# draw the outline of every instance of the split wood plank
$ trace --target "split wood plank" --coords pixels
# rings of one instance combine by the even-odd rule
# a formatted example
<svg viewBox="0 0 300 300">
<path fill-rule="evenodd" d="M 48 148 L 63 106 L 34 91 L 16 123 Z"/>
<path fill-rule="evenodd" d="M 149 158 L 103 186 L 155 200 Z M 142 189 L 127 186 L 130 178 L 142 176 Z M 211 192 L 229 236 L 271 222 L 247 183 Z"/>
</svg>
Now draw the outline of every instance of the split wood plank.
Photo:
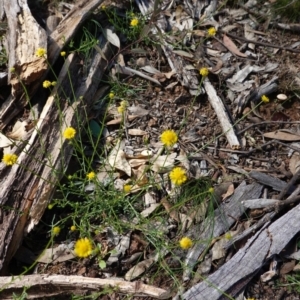
<svg viewBox="0 0 300 300">
<path fill-rule="evenodd" d="M 109 288 L 115 289 L 116 293 L 129 294 L 142 297 L 151 297 L 157 299 L 166 299 L 170 298 L 170 293 L 166 290 L 142 283 L 143 282 L 129 282 L 120 278 L 110 279 L 91 278 L 82 276 L 48 275 L 38 274 L 36 275 L 32 275 L 13 277 L 0 277 L 0 287 L 1 285 L 0 298 L 3 300 L 7 300 L 12 299 L 13 293 L 17 294 L 21 294 L 26 286 L 27 287 L 26 292 L 27 296 L 26 299 L 32 299 L 57 296 L 58 295 L 62 295 L 70 293 L 74 294 L 84 291 L 98 292 L 100 289 Z"/>
<path fill-rule="evenodd" d="M 199 224 L 190 229 L 187 233 L 189 236 L 193 236 L 195 240 L 210 241 L 214 238 L 219 237 L 223 233 L 229 230 L 230 226 L 246 211 L 241 202 L 246 199 L 255 198 L 259 197 L 262 191 L 263 186 L 257 183 L 255 183 L 248 185 L 243 181 L 237 188 L 234 193 L 226 202 L 219 206 L 215 211 L 215 216 L 213 221 L 209 219 L 203 222 L 207 227 L 201 234 L 201 228 L 199 228 Z M 196 243 L 193 248 L 190 249 L 187 255 L 185 262 L 185 270 L 183 276 L 183 281 L 188 281 L 191 277 L 191 273 L 198 261 L 198 259 L 202 252 L 206 249 L 210 242 L 205 243 Z"/>
<path fill-rule="evenodd" d="M 202 282 L 194 286 L 183 295 L 183 299 L 194 299 L 213 300 L 228 299 L 222 293 L 230 294 L 233 299 L 245 286 L 265 263 L 275 254 L 279 254 L 299 231 L 300 225 L 300 220 L 299 216 L 300 210 L 300 204 L 292 209 L 272 224 L 267 224 L 250 239 L 245 246 L 236 253 L 232 258 L 213 274 L 209 276 Z"/>
</svg>

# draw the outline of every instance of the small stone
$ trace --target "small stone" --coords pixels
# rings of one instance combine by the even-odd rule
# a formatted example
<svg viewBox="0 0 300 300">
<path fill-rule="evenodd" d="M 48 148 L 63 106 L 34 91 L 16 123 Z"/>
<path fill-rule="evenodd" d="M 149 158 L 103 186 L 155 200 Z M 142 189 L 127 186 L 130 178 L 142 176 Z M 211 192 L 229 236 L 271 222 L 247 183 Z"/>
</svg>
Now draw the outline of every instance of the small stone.
<svg viewBox="0 0 300 300">
<path fill-rule="evenodd" d="M 277 97 L 278 100 L 282 101 L 287 100 L 287 96 L 284 94 L 278 94 Z"/>
</svg>

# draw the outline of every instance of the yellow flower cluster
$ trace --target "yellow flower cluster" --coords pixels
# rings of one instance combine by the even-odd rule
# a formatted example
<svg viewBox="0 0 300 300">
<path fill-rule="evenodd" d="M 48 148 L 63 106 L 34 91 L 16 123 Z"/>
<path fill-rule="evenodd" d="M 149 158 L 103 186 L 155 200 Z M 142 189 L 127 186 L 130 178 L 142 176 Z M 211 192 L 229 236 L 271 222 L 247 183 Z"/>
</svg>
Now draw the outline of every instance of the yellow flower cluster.
<svg viewBox="0 0 300 300">
<path fill-rule="evenodd" d="M 180 241 L 179 244 L 181 248 L 185 250 L 191 248 L 193 245 L 193 243 L 191 239 L 187 237 L 183 237 Z"/>
<path fill-rule="evenodd" d="M 95 172 L 91 171 L 93 172 L 91 172 L 86 175 L 88 179 L 89 180 L 90 180 L 94 179 L 96 175 Z"/>
<path fill-rule="evenodd" d="M 137 18 L 133 18 L 130 23 L 130 26 L 135 27 L 138 25 L 139 21 Z"/>
<path fill-rule="evenodd" d="M 125 112 L 127 107 L 128 107 L 128 102 L 124 100 L 122 101 L 121 101 L 120 105 L 117 109 L 119 114 L 120 113 L 121 114 Z"/>
<path fill-rule="evenodd" d="M 75 245 L 74 251 L 77 256 L 80 257 L 84 258 L 89 256 L 92 252 L 93 248 L 91 241 L 87 238 L 83 238 L 78 240 L 77 241 Z"/>
<path fill-rule="evenodd" d="M 45 88 L 49 88 L 51 86 L 55 86 L 56 85 L 56 81 L 50 82 L 49 80 L 45 80 L 43 83 L 43 87 Z"/>
<path fill-rule="evenodd" d="M 165 130 L 161 135 L 160 140 L 161 138 L 161 141 L 165 146 L 170 147 L 174 145 L 178 140 L 178 137 L 175 131 L 173 130 Z"/>
<path fill-rule="evenodd" d="M 170 173 L 169 175 L 170 179 L 173 184 L 178 186 L 181 185 L 186 182 L 188 178 L 187 177 L 186 171 L 183 168 L 179 167 L 175 167 Z"/>
<path fill-rule="evenodd" d="M 215 27 L 212 27 L 208 29 L 207 32 L 208 36 L 210 37 L 215 36 L 217 31 Z"/>
<path fill-rule="evenodd" d="M 76 134 L 76 130 L 72 127 L 67 127 L 64 132 L 63 135 L 65 139 L 72 139 L 74 138 Z"/>
<path fill-rule="evenodd" d="M 44 57 L 46 54 L 46 49 L 44 48 L 38 48 L 35 53 L 36 55 L 36 56 L 40 57 Z"/>
<path fill-rule="evenodd" d="M 16 163 L 16 162 L 18 158 L 18 156 L 14 154 L 10 154 L 8 153 L 9 154 L 4 154 L 3 159 L 2 157 L 2 162 L 8 166 L 11 166 Z"/>
<path fill-rule="evenodd" d="M 200 75 L 202 75 L 202 77 L 207 77 L 209 73 L 209 70 L 206 68 L 204 67 L 199 70 Z"/>
</svg>

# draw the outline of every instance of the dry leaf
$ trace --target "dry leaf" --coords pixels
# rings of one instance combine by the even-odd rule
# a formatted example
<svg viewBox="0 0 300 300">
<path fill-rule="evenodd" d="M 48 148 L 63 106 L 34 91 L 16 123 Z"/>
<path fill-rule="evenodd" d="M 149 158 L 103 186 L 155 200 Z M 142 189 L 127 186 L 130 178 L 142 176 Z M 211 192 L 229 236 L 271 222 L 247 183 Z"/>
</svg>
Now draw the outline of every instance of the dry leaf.
<svg viewBox="0 0 300 300">
<path fill-rule="evenodd" d="M 148 178 L 146 172 L 148 170 L 148 166 L 147 166 L 144 164 L 143 164 L 136 170 L 133 169 L 134 176 L 136 181 L 136 184 L 140 186 L 145 186 L 148 182 Z"/>
<path fill-rule="evenodd" d="M 226 47 L 234 54 L 242 57 L 248 57 L 247 55 L 239 51 L 239 50 L 232 40 L 225 34 L 224 34 L 223 38 L 223 42 Z"/>
<path fill-rule="evenodd" d="M 26 136 L 27 134 L 26 127 L 28 124 L 28 122 L 26 121 L 22 121 L 24 122 L 17 121 L 14 126 L 12 130 L 12 132 L 7 134 L 7 137 L 14 139 L 20 140 Z"/>
<path fill-rule="evenodd" d="M 0 148 L 4 148 L 9 146 L 13 144 L 13 141 L 9 139 L 3 134 L 0 131 Z"/>
<path fill-rule="evenodd" d="M 281 140 L 288 141 L 300 141 L 300 135 L 293 134 L 288 132 L 279 131 L 275 131 L 273 132 L 263 133 L 264 137 L 268 138 Z"/>
<path fill-rule="evenodd" d="M 112 125 L 121 124 L 119 123 L 123 122 L 123 118 L 116 118 L 118 119 L 114 119 L 106 123 L 106 125 Z M 127 120 L 130 121 L 131 121 L 138 117 L 138 115 L 129 115 L 128 117 L 127 115 Z"/>
<path fill-rule="evenodd" d="M 103 29 L 103 34 L 108 41 L 112 44 L 118 48 L 120 48 L 120 41 L 118 35 L 114 33 L 111 29 L 107 28 Z"/>
<path fill-rule="evenodd" d="M 131 168 L 129 164 L 126 159 L 126 156 L 124 152 L 121 148 L 121 144 L 122 143 L 118 142 L 109 155 L 108 160 L 109 164 L 113 167 L 124 172 L 130 177 L 131 175 Z"/>
<path fill-rule="evenodd" d="M 128 162 L 132 168 L 134 168 L 142 165 L 146 163 L 148 161 L 144 159 L 131 159 L 129 160 L 128 161 Z"/>
<path fill-rule="evenodd" d="M 223 201 L 227 198 L 231 196 L 234 192 L 235 188 L 234 190 L 234 186 L 235 185 L 231 184 L 230 185 L 228 188 L 226 193 L 222 195 L 222 199 Z"/>
<path fill-rule="evenodd" d="M 156 172 L 164 171 L 167 168 L 174 166 L 174 164 L 175 158 L 177 154 L 175 153 L 173 153 L 169 155 L 157 156 L 152 159 L 153 164 L 150 169 Z"/>
<path fill-rule="evenodd" d="M 142 136 L 147 134 L 147 132 L 143 130 L 137 129 L 128 129 L 128 134 L 135 136 Z"/>
<path fill-rule="evenodd" d="M 290 159 L 289 164 L 290 171 L 291 171 L 293 175 L 299 170 L 300 166 L 300 156 L 298 152 L 294 152 Z"/>
</svg>

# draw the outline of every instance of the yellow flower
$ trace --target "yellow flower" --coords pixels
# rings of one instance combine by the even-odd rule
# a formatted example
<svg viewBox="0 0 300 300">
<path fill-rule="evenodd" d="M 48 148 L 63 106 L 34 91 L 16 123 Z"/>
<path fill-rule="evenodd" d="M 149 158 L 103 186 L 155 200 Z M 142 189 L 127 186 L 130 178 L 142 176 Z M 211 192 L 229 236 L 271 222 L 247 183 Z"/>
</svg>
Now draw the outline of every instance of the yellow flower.
<svg viewBox="0 0 300 300">
<path fill-rule="evenodd" d="M 261 98 L 261 101 L 265 103 L 268 103 L 269 102 L 269 98 L 265 95 L 264 94 Z"/>
<path fill-rule="evenodd" d="M 120 114 L 125 112 L 126 109 L 128 105 L 128 102 L 124 100 L 120 102 L 120 105 L 117 109 L 117 110 Z"/>
<path fill-rule="evenodd" d="M 71 231 L 76 231 L 76 226 L 74 225 L 73 224 L 70 228 Z"/>
<path fill-rule="evenodd" d="M 104 5 L 102 5 L 101 8 L 102 10 L 106 10 L 106 6 Z"/>
<path fill-rule="evenodd" d="M 165 130 L 161 135 L 160 139 L 163 144 L 168 147 L 172 146 L 178 141 L 178 137 L 175 131 L 171 130 Z"/>
<path fill-rule="evenodd" d="M 53 202 L 52 204 L 48 204 L 48 209 L 51 210 L 55 205 Z"/>
<path fill-rule="evenodd" d="M 229 240 L 232 239 L 232 236 L 228 231 L 225 235 L 225 239 Z"/>
<path fill-rule="evenodd" d="M 18 156 L 14 154 L 11 154 L 7 153 L 9 154 L 4 154 L 2 160 L 2 162 L 8 166 L 11 166 L 16 163 L 16 162 L 18 158 Z"/>
<path fill-rule="evenodd" d="M 55 81 L 54 81 L 50 84 L 53 86 L 54 86 L 58 83 Z"/>
<path fill-rule="evenodd" d="M 130 26 L 135 27 L 138 25 L 139 21 L 137 18 L 135 18 L 131 20 L 130 25 Z"/>
<path fill-rule="evenodd" d="M 86 175 L 88 179 L 89 180 L 90 180 L 94 179 L 96 175 L 95 172 L 91 171 L 93 172 L 91 172 Z"/>
<path fill-rule="evenodd" d="M 65 53 L 67 52 L 63 51 L 59 54 L 63 57 L 67 54 Z"/>
<path fill-rule="evenodd" d="M 181 248 L 185 250 L 191 248 L 193 244 L 192 240 L 191 239 L 187 237 L 183 237 L 180 241 L 179 243 Z"/>
<path fill-rule="evenodd" d="M 214 194 L 214 189 L 215 188 L 211 187 L 208 189 L 208 192 L 212 194 L 213 192 Z"/>
<path fill-rule="evenodd" d="M 108 96 L 110 99 L 113 99 L 115 95 L 114 92 L 110 92 Z"/>
<path fill-rule="evenodd" d="M 125 112 L 126 108 L 122 106 L 119 106 L 117 109 L 118 113 L 121 114 Z"/>
<path fill-rule="evenodd" d="M 131 191 L 132 185 L 127 185 L 129 184 L 125 185 L 124 184 L 123 189 L 125 193 L 129 193 Z"/>
<path fill-rule="evenodd" d="M 201 68 L 199 72 L 202 76 L 203 77 L 207 77 L 209 73 L 209 70 L 207 68 L 203 67 L 204 68 Z"/>
<path fill-rule="evenodd" d="M 44 48 L 39 48 L 37 49 L 35 54 L 37 55 L 35 56 L 42 57 L 46 54 L 46 49 Z"/>
<path fill-rule="evenodd" d="M 55 226 L 54 228 L 53 226 L 52 233 L 54 236 L 55 236 L 59 234 L 61 230 L 61 228 L 57 226 Z"/>
<path fill-rule="evenodd" d="M 169 176 L 172 183 L 176 185 L 181 185 L 185 182 L 187 181 L 187 177 L 186 172 L 183 168 L 179 167 L 175 167 L 170 173 Z"/>
<path fill-rule="evenodd" d="M 45 88 L 49 88 L 52 84 L 49 80 L 45 80 L 43 83 L 43 87 Z"/>
<path fill-rule="evenodd" d="M 74 251 L 77 256 L 80 257 L 88 257 L 92 252 L 92 245 L 91 241 L 87 238 L 84 238 L 77 240 Z"/>
<path fill-rule="evenodd" d="M 208 29 L 207 32 L 209 37 L 214 36 L 215 36 L 217 31 L 215 27 L 212 27 Z"/>
<path fill-rule="evenodd" d="M 64 138 L 68 139 L 72 139 L 74 138 L 76 134 L 76 130 L 72 127 L 67 127 L 64 132 L 63 134 Z"/>
</svg>

